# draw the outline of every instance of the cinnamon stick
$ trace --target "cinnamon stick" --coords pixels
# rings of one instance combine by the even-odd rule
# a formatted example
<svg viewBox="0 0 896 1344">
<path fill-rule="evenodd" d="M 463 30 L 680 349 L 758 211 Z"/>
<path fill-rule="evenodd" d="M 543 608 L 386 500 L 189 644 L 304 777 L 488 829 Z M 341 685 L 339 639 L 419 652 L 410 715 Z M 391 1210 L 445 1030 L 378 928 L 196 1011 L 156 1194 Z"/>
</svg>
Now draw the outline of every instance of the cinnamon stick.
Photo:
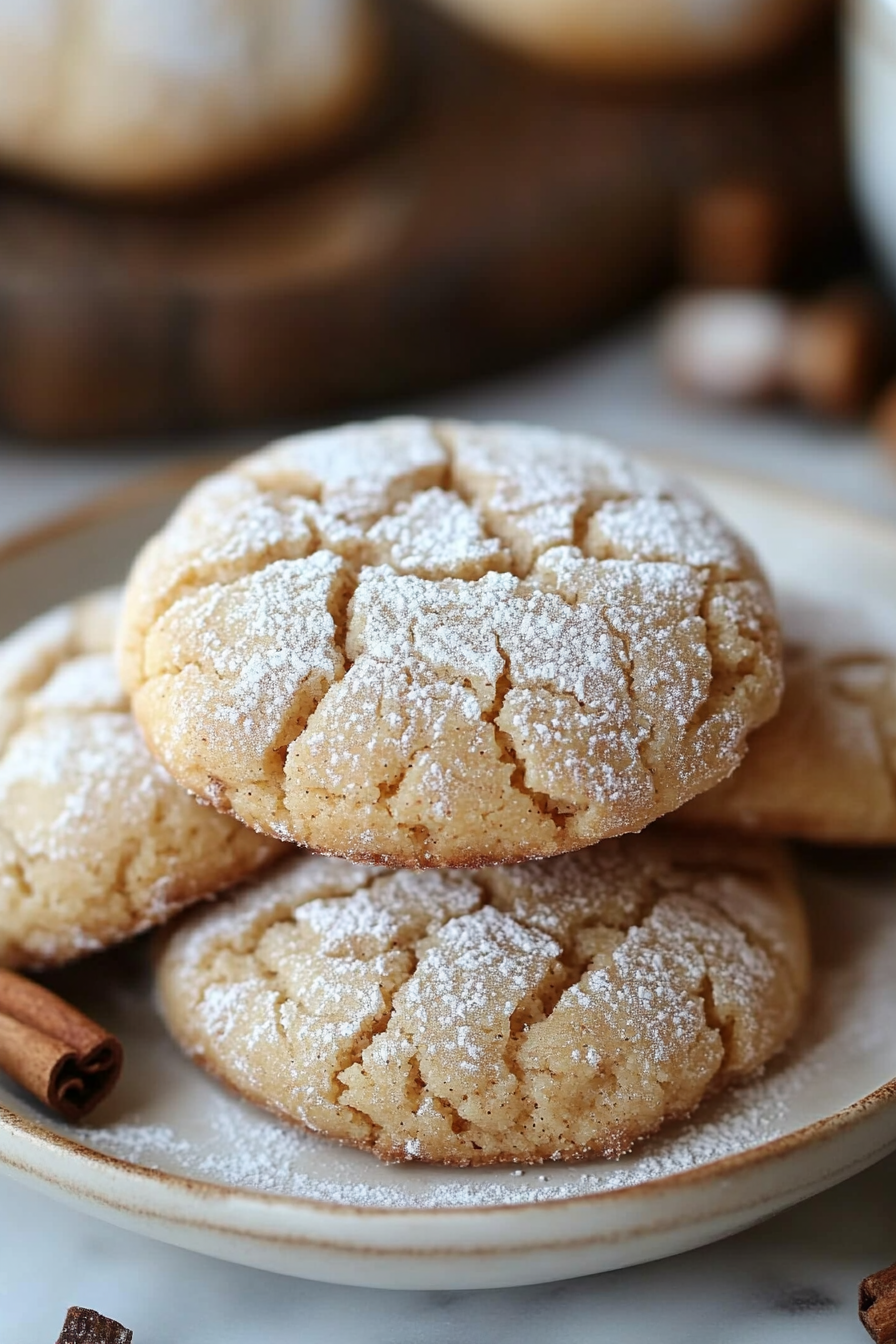
<svg viewBox="0 0 896 1344">
<path fill-rule="evenodd" d="M 70 1307 L 62 1331 L 56 1344 L 132 1344 L 133 1332 L 112 1319 L 107 1318 L 92 1310 L 78 1307 Z"/>
<path fill-rule="evenodd" d="M 771 184 L 745 181 L 723 181 L 701 188 L 685 203 L 680 230 L 678 261 L 685 283 L 701 286 L 732 288 L 765 288 L 778 282 L 791 248 L 789 211 L 784 195 Z"/>
<path fill-rule="evenodd" d="M 33 981 L 15 973 L 0 969 L 0 1068 L 43 1103 L 70 1121 L 80 1121 L 109 1094 L 120 1076 L 123 1054 L 120 1041 L 58 996 Z"/>
<path fill-rule="evenodd" d="M 871 1275 L 862 1281 L 859 1290 L 859 1314 L 861 1322 L 876 1344 L 896 1344 L 896 1263 L 888 1268 Z"/>
</svg>

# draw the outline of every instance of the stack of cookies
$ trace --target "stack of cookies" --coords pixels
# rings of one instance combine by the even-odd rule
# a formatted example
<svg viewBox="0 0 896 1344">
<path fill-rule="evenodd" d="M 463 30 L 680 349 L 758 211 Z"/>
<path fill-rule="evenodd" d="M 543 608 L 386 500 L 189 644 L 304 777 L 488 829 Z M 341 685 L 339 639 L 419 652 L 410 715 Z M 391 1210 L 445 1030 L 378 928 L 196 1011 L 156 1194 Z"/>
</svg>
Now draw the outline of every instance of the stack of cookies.
<svg viewBox="0 0 896 1344">
<path fill-rule="evenodd" d="M 876 843 L 896 841 L 896 674 L 887 660 L 830 660 L 795 651 L 782 712 L 782 642 L 769 586 L 748 546 L 689 489 L 599 441 L 542 430 L 401 419 L 290 437 L 201 482 L 136 560 L 123 599 L 103 594 L 32 623 L 0 652 L 0 964 L 42 968 L 108 945 L 240 882 L 234 894 L 195 909 L 164 933 L 157 957 L 159 1004 L 175 1038 L 198 1062 L 244 1095 L 300 1125 L 390 1157 L 466 1164 L 618 1154 L 713 1091 L 756 1072 L 794 1033 L 807 993 L 810 955 L 803 907 L 780 835 Z"/>
</svg>

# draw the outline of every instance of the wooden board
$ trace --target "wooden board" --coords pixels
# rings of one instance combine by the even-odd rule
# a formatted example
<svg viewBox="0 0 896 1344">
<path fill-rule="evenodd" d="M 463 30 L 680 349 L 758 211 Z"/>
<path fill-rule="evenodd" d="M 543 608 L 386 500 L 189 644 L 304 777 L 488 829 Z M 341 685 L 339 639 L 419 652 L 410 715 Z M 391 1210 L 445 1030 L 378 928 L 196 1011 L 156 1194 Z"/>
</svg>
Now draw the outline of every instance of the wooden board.
<svg viewBox="0 0 896 1344">
<path fill-rule="evenodd" d="M 155 211 L 73 199 L 8 179 L 0 183 L 0 423 L 18 432 L 54 436 L 100 435 L 244 424 L 329 414 L 512 364 L 593 328 L 638 304 L 669 277 L 676 218 L 684 200 L 698 185 L 740 175 L 775 184 L 787 200 L 801 257 L 822 254 L 843 228 L 846 208 L 836 58 L 829 35 L 758 75 L 723 85 L 661 91 L 603 90 L 536 71 L 487 50 L 431 15 L 398 5 L 396 85 L 402 93 L 375 135 L 311 177 L 287 176 L 246 187 L 240 195 Z"/>
</svg>

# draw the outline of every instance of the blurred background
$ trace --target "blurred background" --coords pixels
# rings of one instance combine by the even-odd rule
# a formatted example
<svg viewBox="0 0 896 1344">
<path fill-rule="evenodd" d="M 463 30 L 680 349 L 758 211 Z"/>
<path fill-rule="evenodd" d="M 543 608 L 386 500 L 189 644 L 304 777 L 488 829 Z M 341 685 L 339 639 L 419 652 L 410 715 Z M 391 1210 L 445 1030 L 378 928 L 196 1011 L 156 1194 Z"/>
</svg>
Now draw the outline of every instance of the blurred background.
<svg viewBox="0 0 896 1344">
<path fill-rule="evenodd" d="M 248 449 L 279 432 L 356 417 L 406 411 L 523 419 L 594 431 L 647 451 L 713 459 L 842 497 L 896 518 L 896 256 L 896 2 L 888 0 L 744 0 L 84 0 L 0 1 L 0 530 L 6 533 L 169 461 Z"/>
</svg>

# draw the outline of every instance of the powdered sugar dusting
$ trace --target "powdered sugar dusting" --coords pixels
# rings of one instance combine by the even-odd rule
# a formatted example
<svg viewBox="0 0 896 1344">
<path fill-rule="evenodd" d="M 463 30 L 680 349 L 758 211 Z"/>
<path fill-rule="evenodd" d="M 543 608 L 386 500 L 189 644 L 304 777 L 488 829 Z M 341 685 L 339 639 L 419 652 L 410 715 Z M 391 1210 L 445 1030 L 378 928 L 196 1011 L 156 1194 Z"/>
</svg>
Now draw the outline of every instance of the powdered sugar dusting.
<svg viewBox="0 0 896 1344">
<path fill-rule="evenodd" d="M 857 639 L 836 653 L 831 647 L 832 629 L 815 644 L 794 646 L 785 655 L 786 687 L 779 715 L 753 737 L 745 764 L 720 787 L 691 801 L 680 815 L 685 824 L 711 824 L 831 843 L 886 845 L 896 843 L 896 661 L 890 653 L 865 650 Z"/>
<path fill-rule="evenodd" d="M 91 819 L 114 807 L 124 827 L 151 815 L 153 800 L 171 789 L 170 776 L 146 753 L 135 725 L 126 714 L 95 713 L 85 718 L 59 720 L 41 742 L 41 753 L 36 752 L 34 742 L 26 733 L 15 736 L 0 761 L 0 807 L 10 813 L 12 796 L 22 785 L 38 789 L 57 803 L 49 818 L 36 808 L 29 814 L 20 804 L 16 807 L 18 843 L 27 855 L 52 861 L 75 860 L 95 862 L 94 847 L 100 839 Z M 134 770 L 134 760 L 145 757 L 145 770 Z"/>
<path fill-rule="evenodd" d="M 710 1085 L 751 1072 L 790 1035 L 805 991 L 805 942 L 798 908 L 779 849 L 651 832 L 517 870 L 347 873 L 341 863 L 330 883 L 330 860 L 296 857 L 220 909 L 195 915 L 173 934 L 159 963 L 161 1002 L 176 1039 L 239 1089 L 320 1132 L 372 1147 L 378 1152 L 464 1162 L 621 1151 L 668 1116 L 692 1108 Z M 772 953 L 710 897 L 717 877 L 737 876 L 788 934 Z"/>
<path fill-rule="evenodd" d="M 276 844 L 194 802 L 151 755 L 131 714 L 111 653 L 121 594 L 113 591 L 94 595 L 36 620 L 0 647 L 0 963 L 38 968 L 94 951 L 164 920 L 176 909 L 243 876 L 274 855 Z"/>
<path fill-rule="evenodd" d="M 48 612 L 8 638 L 0 646 L 0 696 L 7 697 L 24 694 L 40 685 L 76 641 L 77 620 L 74 606 L 63 606 Z"/>
<path fill-rule="evenodd" d="M 489 537 L 479 516 L 454 492 L 436 488 L 423 492 L 407 503 L 398 505 L 394 514 L 384 516 L 369 530 L 369 538 L 376 548 L 382 547 L 382 558 L 397 572 L 412 572 L 423 578 L 455 577 L 476 578 L 488 568 L 510 565 L 510 557 L 498 539 Z"/>
<path fill-rule="evenodd" d="M 236 465 L 238 471 L 264 488 L 286 489 L 319 501 L 328 515 L 343 518 L 347 523 L 368 524 L 391 510 L 396 504 L 409 498 L 417 489 L 442 484 L 447 469 L 447 456 L 426 422 L 412 418 L 396 418 L 373 425 L 357 424 L 286 438 Z"/>
<path fill-rule="evenodd" d="M 761 1077 L 702 1106 L 694 1118 L 669 1127 L 624 1158 L 533 1167 L 452 1170 L 425 1166 L 388 1166 L 367 1155 L 304 1134 L 235 1099 L 205 1079 L 186 1063 L 148 1020 L 146 999 L 132 990 L 130 973 L 116 992 L 114 1010 L 127 1042 L 139 1032 L 145 1073 L 133 1111 L 127 1098 L 109 1123 L 73 1131 L 61 1124 L 56 1128 L 93 1148 L 130 1161 L 246 1190 L 371 1209 L 440 1209 L 525 1205 L 616 1190 L 675 1175 L 750 1150 L 847 1106 L 896 1075 L 892 1022 L 896 1004 L 892 967 L 896 952 L 896 910 L 890 897 L 873 893 L 892 889 L 896 875 L 864 881 L 814 874 L 811 891 L 820 961 L 812 1006 L 805 1027 L 788 1053 Z"/>
<path fill-rule="evenodd" d="M 215 584 L 178 600 L 163 620 L 164 649 L 159 661 L 159 671 L 172 664 L 201 666 L 209 681 L 203 697 L 213 734 L 235 734 L 253 758 L 262 757 L 278 744 L 287 716 L 301 710 L 302 697 L 312 698 L 315 687 L 327 686 L 340 673 L 343 659 L 335 644 L 335 625 L 329 610 L 330 597 L 343 569 L 341 560 L 328 552 L 319 552 L 305 559 L 275 561 L 259 572 L 229 585 Z"/>
<path fill-rule="evenodd" d="M 618 558 L 646 561 L 671 561 L 697 567 L 714 567 L 733 577 L 742 568 L 743 548 L 717 516 L 698 500 L 687 497 L 677 500 L 642 497 L 634 500 L 606 502 L 595 514 L 589 526 L 588 550 L 597 557 L 604 547 Z"/>
<path fill-rule="evenodd" d="M 59 667 L 45 684 L 28 699 L 27 712 L 33 714 L 67 710 L 84 713 L 93 711 L 128 712 L 129 706 L 109 652 L 74 657 Z"/>
<path fill-rule="evenodd" d="M 688 490 L 601 441 L 519 426 L 476 426 L 398 419 L 295 436 L 242 461 L 196 489 L 136 564 L 129 587 L 125 667 L 136 713 L 163 762 L 186 787 L 262 829 L 347 858 L 444 865 L 549 855 L 643 826 L 735 767 L 748 730 L 773 710 L 778 691 L 776 626 L 770 596 L 749 549 Z M 477 760 L 476 798 L 455 766 Z"/>
</svg>

